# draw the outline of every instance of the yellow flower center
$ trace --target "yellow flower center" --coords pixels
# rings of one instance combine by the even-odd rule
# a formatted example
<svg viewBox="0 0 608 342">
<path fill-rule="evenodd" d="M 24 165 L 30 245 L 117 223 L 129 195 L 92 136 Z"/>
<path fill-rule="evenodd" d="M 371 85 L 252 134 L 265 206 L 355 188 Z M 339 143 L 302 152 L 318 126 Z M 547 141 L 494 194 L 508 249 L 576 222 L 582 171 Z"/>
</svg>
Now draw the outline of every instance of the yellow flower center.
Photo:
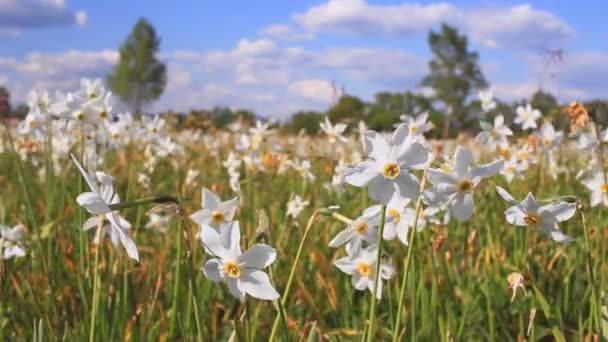
<svg viewBox="0 0 608 342">
<path fill-rule="evenodd" d="M 84 120 L 85 116 L 83 112 L 77 112 L 75 116 L 77 120 L 81 121 Z"/>
<path fill-rule="evenodd" d="M 159 132 L 158 131 L 158 130 L 155 126 L 153 129 L 152 127 L 152 132 L 155 133 Z"/>
<path fill-rule="evenodd" d="M 225 273 L 229 275 L 231 277 L 237 278 L 239 277 L 241 272 L 239 264 L 235 261 L 234 260 L 231 260 L 224 262 L 223 266 Z"/>
<path fill-rule="evenodd" d="M 394 222 L 392 223 L 397 223 L 399 222 L 401 218 L 401 214 L 400 213 L 397 209 L 393 208 L 388 211 L 388 215 L 393 217 L 392 221 Z"/>
<path fill-rule="evenodd" d="M 29 123 L 29 127 L 33 129 L 37 127 L 38 125 L 36 120 L 31 120 Z"/>
<path fill-rule="evenodd" d="M 108 113 L 107 111 L 103 111 L 99 114 L 101 119 L 107 119 L 108 117 Z"/>
<path fill-rule="evenodd" d="M 519 160 L 524 161 L 528 159 L 528 153 L 524 151 L 520 151 L 518 154 L 518 156 Z"/>
<path fill-rule="evenodd" d="M 416 125 L 411 125 L 410 128 L 410 132 L 413 133 L 417 133 L 419 129 L 420 128 Z"/>
<path fill-rule="evenodd" d="M 366 262 L 359 262 L 357 266 L 358 273 L 366 277 L 371 277 L 372 275 L 372 265 Z"/>
<path fill-rule="evenodd" d="M 494 129 L 492 130 L 491 130 L 490 134 L 492 138 L 494 138 L 498 137 L 498 132 Z"/>
<path fill-rule="evenodd" d="M 545 138 L 547 139 L 543 139 L 542 141 L 545 146 L 549 146 L 553 144 L 553 140 L 551 139 Z"/>
<path fill-rule="evenodd" d="M 354 226 L 356 232 L 360 234 L 364 234 L 368 229 L 368 225 L 364 222 L 358 222 L 357 224 L 356 222 L 355 228 Z"/>
<path fill-rule="evenodd" d="M 390 163 L 385 164 L 383 169 L 383 173 L 384 177 L 390 179 L 394 179 L 400 175 L 400 170 L 399 165 L 393 162 L 388 162 Z"/>
<path fill-rule="evenodd" d="M 473 187 L 473 183 L 471 180 L 465 179 L 463 180 L 462 180 L 458 183 L 457 188 L 459 192 L 469 192 Z"/>
<path fill-rule="evenodd" d="M 508 166 L 506 169 L 507 172 L 510 173 L 514 173 L 515 171 L 515 167 L 513 166 Z"/>
<path fill-rule="evenodd" d="M 602 193 L 607 193 L 608 191 L 608 183 L 603 183 L 600 187 Z"/>
<path fill-rule="evenodd" d="M 540 224 L 541 222 L 542 224 L 542 217 L 539 215 L 535 213 L 528 213 L 524 218 L 524 222 L 528 225 L 535 226 Z"/>
<path fill-rule="evenodd" d="M 212 219 L 214 223 L 218 224 L 223 222 L 225 218 L 225 216 L 223 212 L 219 210 L 214 210 L 212 213 Z"/>
</svg>

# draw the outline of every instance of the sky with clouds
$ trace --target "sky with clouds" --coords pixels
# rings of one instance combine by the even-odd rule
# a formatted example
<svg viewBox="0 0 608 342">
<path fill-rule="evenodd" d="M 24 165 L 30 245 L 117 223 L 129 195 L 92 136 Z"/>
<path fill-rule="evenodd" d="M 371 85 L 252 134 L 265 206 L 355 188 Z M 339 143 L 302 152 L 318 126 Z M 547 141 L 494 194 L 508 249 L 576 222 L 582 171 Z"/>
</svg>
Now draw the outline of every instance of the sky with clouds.
<svg viewBox="0 0 608 342">
<path fill-rule="evenodd" d="M 0 0 L 0 85 L 7 85 L 17 101 L 22 100 L 30 89 L 75 90 L 81 77 L 104 77 L 118 57 L 117 49 L 140 16 L 146 17 L 154 25 L 162 40 L 160 58 L 168 64 L 169 82 L 161 99 L 150 105 L 149 111 L 170 109 L 181 111 L 218 105 L 252 109 L 264 116 L 283 119 L 300 109 L 326 109 L 335 99 L 337 88 L 369 100 L 378 91 L 416 90 L 420 80 L 426 73 L 430 54 L 426 38 L 429 30 L 436 29 L 444 22 L 454 26 L 469 37 L 471 48 L 479 51 L 482 68 L 497 97 L 508 100 L 525 98 L 539 88 L 553 93 L 563 101 L 603 97 L 608 93 L 608 29 L 603 23 L 608 3 L 601 1 L 542 0 L 529 2 L 509 1 L 454 1 L 448 2 L 388 0 L 244 1 L 238 0 L 210 1 L 113 0 L 95 1 L 73 0 Z M 560 62 L 545 52 L 557 49 L 564 50 Z"/>
</svg>

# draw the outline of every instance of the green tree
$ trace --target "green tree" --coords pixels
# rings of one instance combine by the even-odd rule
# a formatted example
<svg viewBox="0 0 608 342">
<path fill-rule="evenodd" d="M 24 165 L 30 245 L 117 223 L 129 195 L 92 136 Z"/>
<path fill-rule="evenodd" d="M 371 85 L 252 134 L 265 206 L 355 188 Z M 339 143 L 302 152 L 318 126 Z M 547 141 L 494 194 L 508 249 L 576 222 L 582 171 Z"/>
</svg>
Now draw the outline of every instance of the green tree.
<svg viewBox="0 0 608 342">
<path fill-rule="evenodd" d="M 130 106 L 134 114 L 139 115 L 144 104 L 160 97 L 167 83 L 166 66 L 156 56 L 159 50 L 160 40 L 151 24 L 145 18 L 140 18 L 127 38 L 120 48 L 120 58 L 107 78 L 107 83 L 112 90 L 122 101 Z"/>
<path fill-rule="evenodd" d="M 329 118 L 332 123 L 344 122 L 345 123 L 356 123 L 360 120 L 364 120 L 366 113 L 366 103 L 357 97 L 349 95 L 345 95 L 340 97 L 336 104 L 328 110 L 327 114 Z"/>
<path fill-rule="evenodd" d="M 423 86 L 431 87 L 434 91 L 434 100 L 442 103 L 446 113 L 443 129 L 443 136 L 448 137 L 451 120 L 463 120 L 466 114 L 464 110 L 466 101 L 473 89 L 481 89 L 487 87 L 487 83 L 478 64 L 479 56 L 477 52 L 469 51 L 467 36 L 460 35 L 456 29 L 443 23 L 440 32 L 431 31 L 428 38 L 428 42 L 434 56 L 429 63 L 430 73 L 422 81 Z"/>
<path fill-rule="evenodd" d="M 324 114 L 319 112 L 311 111 L 301 111 L 292 115 L 292 116 L 289 122 L 284 128 L 287 132 L 294 134 L 298 134 L 302 130 L 304 130 L 306 134 L 313 135 L 318 133 L 320 129 L 320 124 L 324 118 Z"/>
<path fill-rule="evenodd" d="M 6 87 L 0 86 L 0 118 L 5 118 L 9 115 L 11 110 L 10 99 L 10 93 Z"/>
</svg>

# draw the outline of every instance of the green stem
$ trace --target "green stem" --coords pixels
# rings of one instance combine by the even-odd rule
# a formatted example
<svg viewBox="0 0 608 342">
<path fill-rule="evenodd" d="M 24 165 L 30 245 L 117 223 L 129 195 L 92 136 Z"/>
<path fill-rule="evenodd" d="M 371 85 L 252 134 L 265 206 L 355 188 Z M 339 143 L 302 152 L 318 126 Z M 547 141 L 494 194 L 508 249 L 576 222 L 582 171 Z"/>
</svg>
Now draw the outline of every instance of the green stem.
<svg viewBox="0 0 608 342">
<path fill-rule="evenodd" d="M 290 292 L 291 285 L 293 281 L 295 274 L 296 268 L 302 252 L 307 237 L 318 215 L 321 211 L 326 209 L 318 209 L 313 213 L 308 222 L 300 243 L 293 263 L 291 269 L 285 289 L 282 297 L 280 303 L 284 309 Z M 279 324 L 281 319 L 280 311 L 275 318 L 271 332 L 271 334 L 268 341 L 272 342 L 275 338 L 277 333 Z"/>
<path fill-rule="evenodd" d="M 97 309 L 99 298 L 99 259 L 100 249 L 102 248 L 101 231 L 103 224 L 103 220 L 100 219 L 98 224 L 95 239 L 99 238 L 99 241 L 97 241 L 97 245 L 95 253 L 94 268 L 93 298 L 91 313 L 91 321 L 89 335 L 89 342 L 93 342 L 95 339 L 95 332 L 97 313 Z"/>
<path fill-rule="evenodd" d="M 405 291 L 412 257 L 412 250 L 414 249 L 416 232 L 421 211 L 422 211 L 422 197 L 420 196 L 417 200 L 415 217 L 413 226 L 409 235 L 409 246 L 406 259 L 406 263 L 404 273 L 402 278 L 400 291 L 393 333 L 393 342 L 399 342 L 399 334 L 401 322 L 401 318 L 405 295 Z M 424 189 L 426 182 L 426 168 L 422 177 L 420 189 Z"/>
<path fill-rule="evenodd" d="M 172 196 L 164 195 L 162 196 L 148 197 L 126 202 L 108 205 L 113 211 L 117 211 L 123 209 L 139 206 L 155 203 L 158 204 L 169 203 L 180 204 L 182 201 Z"/>
<path fill-rule="evenodd" d="M 177 301 L 179 289 L 181 263 L 180 258 L 181 258 L 182 242 L 182 237 L 181 239 L 182 231 L 182 221 L 180 220 L 178 221 L 177 240 L 177 249 L 176 256 L 175 260 L 176 266 L 173 290 L 172 307 L 171 312 L 171 316 L 169 328 L 169 339 L 174 337 L 175 326 L 177 314 Z"/>
<path fill-rule="evenodd" d="M 374 285 L 371 298 L 371 304 L 369 316 L 369 326 L 367 338 L 367 341 L 370 342 L 374 340 L 375 329 L 376 311 L 376 304 L 378 300 L 376 294 L 377 293 L 380 274 L 381 260 L 382 256 L 383 238 L 383 233 L 385 224 L 386 212 L 386 205 L 382 205 L 381 210 L 381 218 L 380 225 L 378 233 L 378 244 L 376 260 L 374 280 Z"/>
<path fill-rule="evenodd" d="M 598 297 L 596 279 L 592 259 L 588 227 L 583 207 L 579 211 L 584 231 L 584 235 L 586 250 L 585 252 L 587 268 L 589 276 L 589 281 L 591 285 L 591 304 L 590 302 L 591 316 L 590 330 L 591 334 L 594 331 L 599 333 L 601 329 L 602 324 L 601 319 L 601 303 Z M 597 330 L 593 330 L 593 324 L 594 320 L 596 325 Z"/>
</svg>

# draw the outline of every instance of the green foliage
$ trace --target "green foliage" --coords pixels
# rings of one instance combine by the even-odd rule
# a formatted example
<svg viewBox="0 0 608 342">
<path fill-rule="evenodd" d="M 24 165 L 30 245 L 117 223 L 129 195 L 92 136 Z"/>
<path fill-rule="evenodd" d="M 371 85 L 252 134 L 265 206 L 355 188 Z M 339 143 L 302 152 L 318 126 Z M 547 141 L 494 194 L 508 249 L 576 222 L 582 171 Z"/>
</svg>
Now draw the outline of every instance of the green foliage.
<svg viewBox="0 0 608 342">
<path fill-rule="evenodd" d="M 466 101 L 473 89 L 481 89 L 488 86 L 478 63 L 479 57 L 478 53 L 468 49 L 468 41 L 466 36 L 460 35 L 456 29 L 444 24 L 439 32 L 430 31 L 428 41 L 433 57 L 429 63 L 430 73 L 422 80 L 421 84 L 434 90 L 434 99 L 442 104 L 448 116 L 444 121 L 443 136 L 448 135 L 452 120 L 459 124 L 467 120 L 465 108 Z"/>
<path fill-rule="evenodd" d="M 324 119 L 324 114 L 319 112 L 311 111 L 301 111 L 292 115 L 290 121 L 284 126 L 284 130 L 289 133 L 296 134 L 303 130 L 306 134 L 313 135 L 317 134 L 320 129 L 320 124 Z"/>
<path fill-rule="evenodd" d="M 107 83 L 112 90 L 121 100 L 129 105 L 134 114 L 141 114 L 142 108 L 144 104 L 160 97 L 167 83 L 166 66 L 156 56 L 159 51 L 160 40 L 151 24 L 145 18 L 140 18 L 130 34 L 120 48 L 120 59 L 107 78 Z"/>
<path fill-rule="evenodd" d="M 366 114 L 366 105 L 364 101 L 355 96 L 345 95 L 340 97 L 336 104 L 328 110 L 327 114 L 331 122 L 335 123 L 340 122 L 349 123 L 356 123 L 359 121 L 364 119 Z"/>
</svg>

